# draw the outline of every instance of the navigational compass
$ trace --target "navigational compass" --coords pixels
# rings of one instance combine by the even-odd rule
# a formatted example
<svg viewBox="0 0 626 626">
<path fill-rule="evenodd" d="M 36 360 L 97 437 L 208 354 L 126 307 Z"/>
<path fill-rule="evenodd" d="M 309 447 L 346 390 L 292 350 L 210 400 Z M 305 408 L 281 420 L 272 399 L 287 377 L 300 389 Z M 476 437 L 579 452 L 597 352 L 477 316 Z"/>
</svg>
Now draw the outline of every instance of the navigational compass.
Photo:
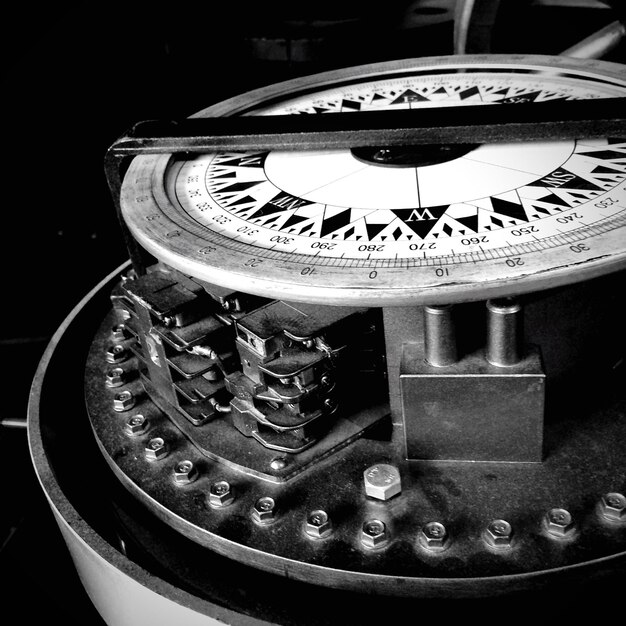
<svg viewBox="0 0 626 626">
<path fill-rule="evenodd" d="M 293 80 L 246 93 L 198 112 L 168 144 L 166 124 L 156 136 L 122 137 L 109 152 L 110 180 L 133 262 L 97 288 L 69 321 L 42 365 L 31 406 L 31 435 L 44 488 L 52 489 L 49 468 L 67 456 L 49 452 L 44 423 L 58 420 L 48 407 L 57 385 L 47 382 L 61 362 L 72 362 L 72 381 L 84 389 L 88 419 L 75 412 L 70 419 L 91 424 L 99 455 L 145 513 L 129 512 L 123 496 L 117 504 L 127 537 L 173 575 L 173 588 L 163 587 L 158 574 L 138 577 L 116 559 L 104 558 L 149 589 L 178 602 L 176 584 L 185 590 L 183 602 L 203 614 L 215 614 L 202 603 L 237 604 L 214 580 L 216 553 L 243 568 L 251 581 L 270 572 L 312 598 L 336 589 L 393 596 L 492 595 L 620 565 L 626 550 L 626 463 L 621 442 L 626 434 L 623 388 L 624 326 L 620 316 L 626 254 L 626 134 L 622 124 L 599 126 L 601 113 L 626 97 L 626 73 L 622 65 L 557 57 L 492 55 L 429 58 L 360 66 Z M 358 129 L 387 113 L 424 127 L 399 136 L 398 128 Z M 221 117 L 251 131 L 239 140 L 219 138 Z M 187 132 L 204 117 L 213 123 L 218 135 L 200 140 Z M 586 126 L 573 118 L 564 131 L 560 121 L 581 110 L 595 112 Z M 73 346 L 91 343 L 84 368 Z M 280 131 L 263 135 L 277 120 L 284 122 L 283 147 Z M 528 130 L 535 110 L 541 131 Z M 71 502 L 59 517 L 74 516 Z M 139 155 L 120 165 L 123 154 Z"/>
</svg>

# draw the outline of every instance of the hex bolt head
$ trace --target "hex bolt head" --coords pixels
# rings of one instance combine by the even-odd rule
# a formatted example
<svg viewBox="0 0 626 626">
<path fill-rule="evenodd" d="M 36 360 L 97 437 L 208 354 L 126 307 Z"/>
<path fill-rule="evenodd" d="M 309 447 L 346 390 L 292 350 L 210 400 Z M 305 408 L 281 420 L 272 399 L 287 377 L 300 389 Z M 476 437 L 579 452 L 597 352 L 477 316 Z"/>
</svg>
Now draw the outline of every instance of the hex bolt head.
<svg viewBox="0 0 626 626">
<path fill-rule="evenodd" d="M 165 457 L 168 453 L 168 449 L 166 444 L 162 437 L 157 437 L 150 440 L 145 448 L 145 455 L 148 460 L 154 461 L 159 460 Z"/>
<path fill-rule="evenodd" d="M 126 379 L 125 371 L 120 367 L 116 367 L 108 370 L 106 373 L 105 383 L 107 387 L 111 388 L 115 388 L 121 386 L 125 383 Z"/>
<path fill-rule="evenodd" d="M 364 471 L 364 484 L 366 495 L 373 498 L 385 501 L 388 500 L 401 492 L 401 484 L 400 473 L 396 467 L 388 464 L 377 464 L 370 467 Z"/>
<path fill-rule="evenodd" d="M 306 534 L 312 537 L 321 538 L 328 536 L 332 531 L 332 523 L 327 513 L 321 509 L 319 510 L 314 510 L 309 513 L 306 520 L 305 529 Z"/>
<path fill-rule="evenodd" d="M 111 339 L 115 342 L 121 342 L 128 338 L 128 332 L 125 325 L 123 323 L 119 323 L 114 325 L 111 330 Z"/>
<path fill-rule="evenodd" d="M 378 547 L 386 543 L 389 538 L 385 523 L 377 519 L 370 519 L 363 523 L 361 535 L 361 541 L 364 546 L 370 548 Z"/>
<path fill-rule="evenodd" d="M 131 436 L 137 436 L 145 433 L 148 428 L 149 424 L 149 420 L 141 414 L 137 414 L 128 419 L 126 423 L 125 428 L 126 433 Z"/>
<path fill-rule="evenodd" d="M 182 485 L 188 484 L 194 481 L 198 476 L 198 471 L 197 469 L 191 460 L 183 460 L 176 463 L 174 470 L 174 479 L 177 484 Z"/>
<path fill-rule="evenodd" d="M 215 507 L 224 507 L 230 504 L 234 501 L 234 494 L 233 490 L 228 482 L 223 480 L 212 483 L 209 490 L 209 504 Z"/>
<path fill-rule="evenodd" d="M 548 533 L 555 537 L 564 537 L 570 535 L 574 529 L 574 524 L 572 516 L 566 509 L 558 508 L 553 508 L 548 511 L 545 516 L 545 526 Z"/>
<path fill-rule="evenodd" d="M 484 533 L 484 538 L 490 547 L 499 548 L 507 548 L 511 546 L 512 536 L 513 532 L 510 523 L 501 519 L 497 519 L 490 522 L 487 526 Z"/>
<path fill-rule="evenodd" d="M 271 460 L 270 465 L 271 469 L 276 470 L 280 470 L 284 469 L 287 465 L 287 460 L 283 457 L 275 457 L 275 458 Z"/>
<path fill-rule="evenodd" d="M 320 380 L 320 385 L 323 389 L 328 390 L 333 387 L 333 380 L 330 374 L 327 373 L 323 375 L 322 376 Z"/>
<path fill-rule="evenodd" d="M 126 360 L 129 356 L 128 350 L 118 343 L 111 346 L 107 349 L 106 356 L 107 362 L 114 364 L 120 363 Z"/>
<path fill-rule="evenodd" d="M 626 498 L 623 494 L 616 492 L 612 492 L 603 495 L 600 501 L 600 512 L 605 519 L 612 521 L 626 521 Z"/>
<path fill-rule="evenodd" d="M 135 404 L 135 398 L 131 391 L 125 390 L 117 393 L 114 398 L 113 405 L 114 410 L 118 412 L 123 412 L 131 409 Z"/>
<path fill-rule="evenodd" d="M 274 499 L 268 496 L 263 496 L 256 501 L 253 507 L 252 514 L 254 520 L 259 523 L 267 523 L 271 521 L 275 518 L 275 503 Z"/>
<path fill-rule="evenodd" d="M 430 550 L 441 550 L 446 547 L 448 536 L 447 530 L 443 524 L 438 522 L 429 522 L 420 529 L 419 538 L 420 543 L 426 548 Z"/>
</svg>

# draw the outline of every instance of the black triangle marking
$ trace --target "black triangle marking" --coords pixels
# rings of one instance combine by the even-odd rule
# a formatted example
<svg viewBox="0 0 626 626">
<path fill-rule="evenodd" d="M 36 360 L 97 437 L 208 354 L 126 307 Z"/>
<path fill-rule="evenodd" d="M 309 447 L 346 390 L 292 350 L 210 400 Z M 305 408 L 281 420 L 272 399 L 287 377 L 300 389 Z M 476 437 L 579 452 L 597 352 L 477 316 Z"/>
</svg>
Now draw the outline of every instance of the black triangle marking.
<svg viewBox="0 0 626 626">
<path fill-rule="evenodd" d="M 604 166 L 597 166 L 592 170 L 591 174 L 611 174 L 624 175 L 623 170 L 619 170 L 617 169 Z"/>
<path fill-rule="evenodd" d="M 283 225 L 283 228 L 288 228 L 295 225 L 307 220 L 308 218 L 304 216 L 293 214 L 287 219 Z"/>
<path fill-rule="evenodd" d="M 414 102 L 428 101 L 428 98 L 421 95 L 410 89 L 407 89 L 399 96 L 392 101 L 392 104 L 398 104 Z"/>
<path fill-rule="evenodd" d="M 617 160 L 626 158 L 626 154 L 625 153 L 612 150 L 603 150 L 601 151 L 584 152 L 578 153 L 584 156 L 588 156 L 602 160 Z"/>
<path fill-rule="evenodd" d="M 231 207 L 247 203 L 252 203 L 256 202 L 256 199 L 248 195 L 241 198 L 237 199 L 227 203 L 226 206 Z"/>
<path fill-rule="evenodd" d="M 524 209 L 522 205 L 495 197 L 491 197 L 490 199 L 495 212 L 504 216 L 525 222 L 528 221 Z"/>
<path fill-rule="evenodd" d="M 366 223 L 366 227 L 368 235 L 368 239 L 371 240 L 387 226 L 387 224 L 370 223 Z"/>
<path fill-rule="evenodd" d="M 400 219 L 414 232 L 422 239 L 428 235 L 437 222 L 445 213 L 450 205 L 442 205 L 433 207 L 421 208 L 395 209 L 391 211 Z"/>
<path fill-rule="evenodd" d="M 264 152 L 246 154 L 239 157 L 226 160 L 219 163 L 220 167 L 222 165 L 245 167 L 263 167 L 266 157 L 270 153 L 266 151 Z"/>
<path fill-rule="evenodd" d="M 322 237 L 349 224 L 351 220 L 351 209 L 347 209 L 331 217 L 328 217 L 323 220 L 320 236 Z"/>
<path fill-rule="evenodd" d="M 566 207 L 571 206 L 567 202 L 555 194 L 551 192 L 549 195 L 538 198 L 538 201 L 546 202 L 546 203 L 558 205 Z"/>
<path fill-rule="evenodd" d="M 474 232 L 478 232 L 478 214 L 472 216 L 455 218 L 459 222 Z"/>
<path fill-rule="evenodd" d="M 229 185 L 220 189 L 220 194 L 231 193 L 237 193 L 248 189 L 257 185 L 263 181 L 253 181 L 251 182 L 240 182 Z"/>
<path fill-rule="evenodd" d="M 533 208 L 537 211 L 544 214 L 549 215 L 550 215 L 550 213 L 547 209 L 539 207 L 535 205 L 532 205 Z M 539 217 L 536 215 L 532 217 Z"/>
<path fill-rule="evenodd" d="M 593 183 L 579 176 L 564 168 L 557 168 L 556 170 L 540 179 L 531 182 L 526 186 L 536 187 L 561 188 L 567 190 L 571 189 L 592 190 L 599 190 L 600 188 Z"/>
</svg>

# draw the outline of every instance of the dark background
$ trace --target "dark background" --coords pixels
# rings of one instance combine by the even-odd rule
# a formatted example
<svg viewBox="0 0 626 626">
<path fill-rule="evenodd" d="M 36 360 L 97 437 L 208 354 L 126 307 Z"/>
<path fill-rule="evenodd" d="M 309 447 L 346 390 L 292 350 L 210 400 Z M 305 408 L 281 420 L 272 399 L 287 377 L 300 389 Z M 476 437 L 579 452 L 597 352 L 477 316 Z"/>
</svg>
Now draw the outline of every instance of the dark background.
<svg viewBox="0 0 626 626">
<path fill-rule="evenodd" d="M 101 623 L 82 590 L 31 467 L 25 429 L 11 427 L 15 420 L 25 420 L 30 385 L 39 359 L 51 335 L 82 296 L 127 258 L 104 176 L 103 155 L 116 138 L 138 120 L 183 117 L 227 97 L 274 82 L 323 70 L 392 59 L 453 53 L 453 0 L 386 0 L 380 3 L 321 1 L 314 3 L 232 1 L 228 3 L 62 2 L 3 8 L 0 25 L 0 80 L 2 187 L 0 194 L 0 266 L 2 273 L 0 317 L 0 464 L 3 496 L 0 503 L 0 621 L 9 624 L 21 622 L 36 614 L 70 625 Z M 486 10 L 485 25 L 476 27 L 472 51 L 556 54 L 618 17 L 607 3 L 589 1 L 555 2 L 508 1 L 492 20 Z M 623 43 L 605 58 L 626 62 Z M 499 3 L 483 3 L 491 10 Z"/>
</svg>

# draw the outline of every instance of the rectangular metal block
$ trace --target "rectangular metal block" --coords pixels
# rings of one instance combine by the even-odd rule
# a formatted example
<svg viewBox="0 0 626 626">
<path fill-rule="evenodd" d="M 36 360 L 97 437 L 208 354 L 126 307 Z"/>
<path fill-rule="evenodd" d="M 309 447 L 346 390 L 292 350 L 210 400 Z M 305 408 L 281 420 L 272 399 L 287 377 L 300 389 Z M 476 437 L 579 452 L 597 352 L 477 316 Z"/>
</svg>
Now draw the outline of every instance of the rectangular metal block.
<svg viewBox="0 0 626 626">
<path fill-rule="evenodd" d="M 407 460 L 481 461 L 486 462 L 542 462 L 545 379 L 539 352 L 536 348 L 528 347 L 525 358 L 514 366 L 498 367 L 487 362 L 481 351 L 467 356 L 454 365 L 443 367 L 430 366 L 424 359 L 423 345 L 415 343 L 407 343 L 403 345 L 400 373 L 401 398 Z"/>
</svg>

